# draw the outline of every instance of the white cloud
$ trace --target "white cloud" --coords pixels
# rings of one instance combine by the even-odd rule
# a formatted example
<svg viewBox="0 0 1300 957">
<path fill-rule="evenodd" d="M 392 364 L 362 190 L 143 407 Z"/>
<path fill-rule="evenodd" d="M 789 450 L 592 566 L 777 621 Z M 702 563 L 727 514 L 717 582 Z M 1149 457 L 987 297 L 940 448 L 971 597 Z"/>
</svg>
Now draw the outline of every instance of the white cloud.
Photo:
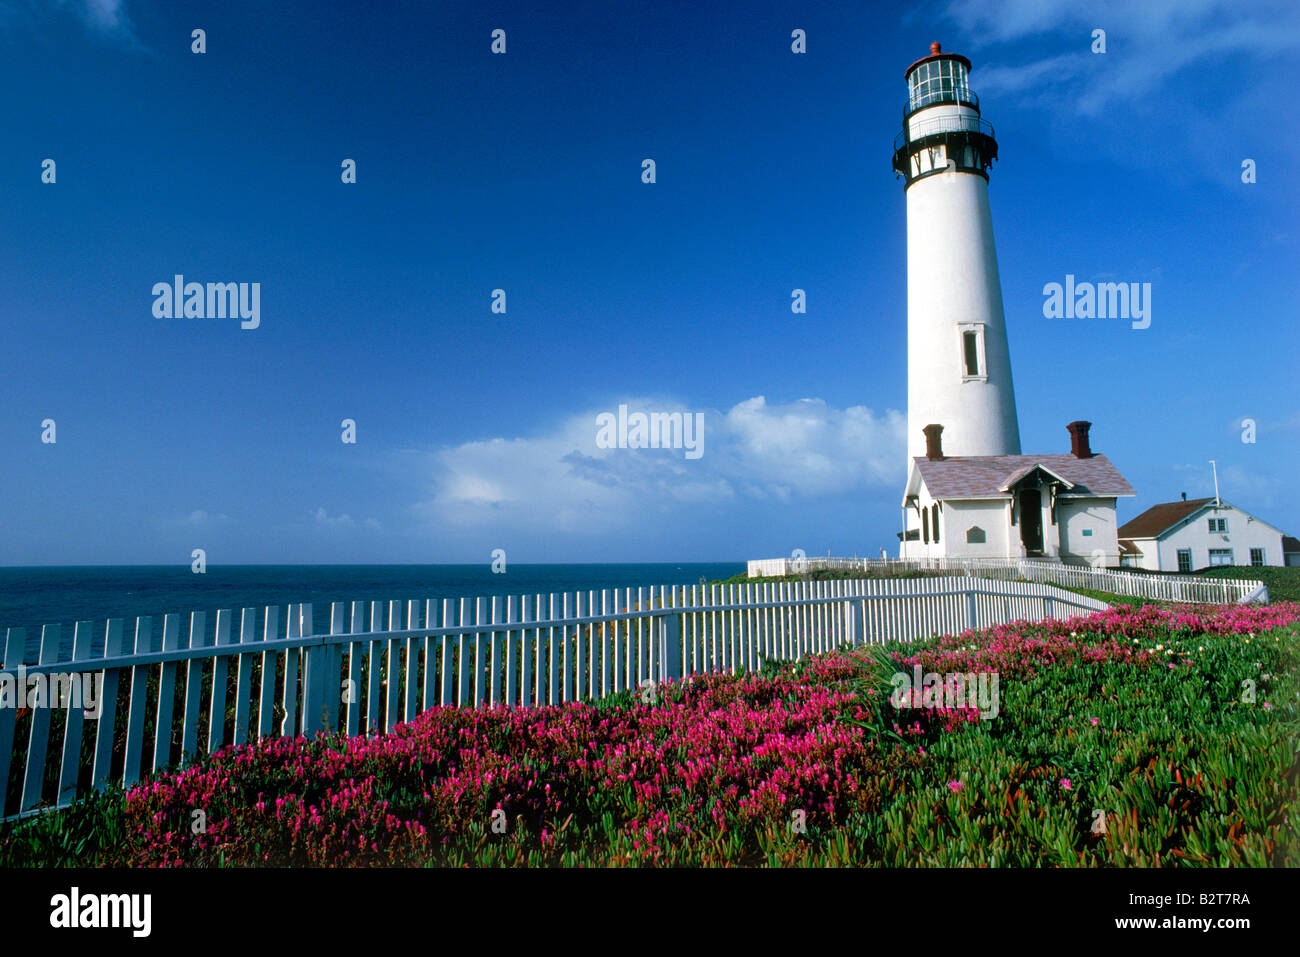
<svg viewBox="0 0 1300 957">
<path fill-rule="evenodd" d="M 125 0 L 4 0 L 0 5 L 0 27 L 13 34 L 38 29 L 41 23 L 52 13 L 57 15 L 70 14 L 76 17 L 86 29 L 105 38 L 128 41 L 129 45 L 137 45 L 135 28 L 128 13 Z"/>
<path fill-rule="evenodd" d="M 689 460 L 682 449 L 607 449 L 596 447 L 597 414 L 616 411 L 618 404 L 570 416 L 543 434 L 531 437 L 496 438 L 466 443 L 427 455 L 425 464 L 432 472 L 431 496 L 415 507 L 418 514 L 434 523 L 465 527 L 491 526 L 599 534 L 645 521 L 648 517 L 702 505 L 722 506 L 740 498 L 781 500 L 849 493 L 868 486 L 890 486 L 898 482 L 905 457 L 905 417 L 894 410 L 879 416 L 863 406 L 835 410 L 819 399 L 803 399 L 783 405 L 770 405 L 759 395 L 724 411 L 687 409 L 681 403 L 654 399 L 624 399 L 630 412 L 703 413 L 703 455 Z"/>
<path fill-rule="evenodd" d="M 111 31 L 121 29 L 130 30 L 131 26 L 125 10 L 124 0 L 84 0 L 84 15 L 88 24 L 102 30 Z"/>
<path fill-rule="evenodd" d="M 330 516 L 324 507 L 318 507 L 312 515 L 317 526 L 331 528 L 349 528 L 355 525 L 354 521 L 348 514 L 341 514 L 337 516 Z"/>
<path fill-rule="evenodd" d="M 994 62 L 979 70 L 978 92 L 987 93 L 1035 94 L 1035 98 L 1051 97 L 1055 105 L 1094 117 L 1116 103 L 1140 104 L 1142 97 L 1152 94 L 1186 68 L 1229 55 L 1266 57 L 1300 49 L 1300 18 L 1296 18 L 1293 0 L 1265 0 L 1248 4 L 1224 0 L 952 0 L 946 15 L 978 44 L 999 44 L 1048 35 L 1058 39 L 1055 55 L 1009 67 Z M 1107 53 L 1091 54 L 1091 32 L 1098 28 L 1106 30 Z"/>
<path fill-rule="evenodd" d="M 172 524 L 189 527 L 210 527 L 228 522 L 230 518 L 224 513 L 211 513 L 197 508 L 186 515 L 169 520 Z"/>
</svg>

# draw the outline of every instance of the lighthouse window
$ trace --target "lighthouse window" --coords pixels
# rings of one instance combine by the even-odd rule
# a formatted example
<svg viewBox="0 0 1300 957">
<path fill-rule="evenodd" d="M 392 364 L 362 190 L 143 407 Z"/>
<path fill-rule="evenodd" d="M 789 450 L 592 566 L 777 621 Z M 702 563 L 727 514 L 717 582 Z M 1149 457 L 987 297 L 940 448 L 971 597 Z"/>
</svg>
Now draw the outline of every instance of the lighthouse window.
<svg viewBox="0 0 1300 957">
<path fill-rule="evenodd" d="M 963 335 L 965 370 L 967 376 L 976 376 L 980 374 L 977 336 L 976 332 L 965 332 Z"/>
<path fill-rule="evenodd" d="M 973 379 L 986 380 L 988 375 L 984 331 L 984 325 L 980 323 L 959 323 L 961 355 L 961 367 L 964 379 L 968 381 Z"/>
</svg>

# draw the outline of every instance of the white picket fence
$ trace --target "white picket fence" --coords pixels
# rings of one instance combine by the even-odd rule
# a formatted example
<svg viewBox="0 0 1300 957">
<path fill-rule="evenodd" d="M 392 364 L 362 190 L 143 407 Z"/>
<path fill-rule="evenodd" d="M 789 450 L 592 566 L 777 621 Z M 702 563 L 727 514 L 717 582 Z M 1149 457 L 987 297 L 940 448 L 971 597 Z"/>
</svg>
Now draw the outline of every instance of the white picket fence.
<svg viewBox="0 0 1300 957">
<path fill-rule="evenodd" d="M 791 660 L 840 647 L 917 638 L 1026 619 L 1032 620 L 1105 610 L 1107 604 L 1042 584 L 963 577 L 658 587 L 504 598 L 368 603 L 332 603 L 328 631 L 315 631 L 311 605 L 242 609 L 237 626 L 231 610 L 217 611 L 211 644 L 203 611 L 191 613 L 187 635 L 179 613 L 163 616 L 161 642 L 153 642 L 153 618 L 136 618 L 129 648 L 123 619 L 107 620 L 102 652 L 92 653 L 93 622 L 76 622 L 70 660 L 60 660 L 61 625 L 43 626 L 38 664 L 25 668 L 25 676 L 94 674 L 101 683 L 99 718 L 46 699 L 26 713 L 26 748 L 15 752 L 17 710 L 0 706 L 0 820 L 11 820 L 72 803 L 78 796 L 116 780 L 128 787 L 154 771 L 187 764 L 195 754 L 266 737 L 340 731 L 350 735 L 381 733 L 433 706 L 535 706 L 587 700 L 691 675 L 752 670 L 769 660 Z M 27 641 L 23 629 L 10 628 L 5 639 L 4 669 L 17 676 Z M 63 722 L 57 767 L 46 760 L 55 716 Z M 15 810 L 5 815 L 11 767 L 22 774 Z M 119 725 L 124 731 L 122 747 L 115 745 Z"/>
<path fill-rule="evenodd" d="M 1224 579 L 1190 575 L 1156 575 L 1092 568 L 1088 566 L 1035 560 L 934 558 L 901 560 L 886 559 L 816 558 L 749 560 L 748 576 L 752 578 L 794 575 L 817 569 L 866 572 L 885 575 L 915 570 L 960 572 L 965 575 L 992 579 L 1015 580 L 1019 579 L 1094 590 L 1130 597 L 1177 602 L 1227 604 L 1268 600 L 1268 590 L 1261 581 Z"/>
</svg>

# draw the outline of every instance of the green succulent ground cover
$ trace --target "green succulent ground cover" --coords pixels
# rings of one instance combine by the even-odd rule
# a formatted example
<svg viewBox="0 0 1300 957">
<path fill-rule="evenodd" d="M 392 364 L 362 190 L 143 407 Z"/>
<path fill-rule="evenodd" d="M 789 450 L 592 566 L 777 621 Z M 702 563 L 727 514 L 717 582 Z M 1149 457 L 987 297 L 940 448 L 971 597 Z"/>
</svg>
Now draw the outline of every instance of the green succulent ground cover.
<svg viewBox="0 0 1300 957">
<path fill-rule="evenodd" d="M 1252 610 L 1124 608 L 1069 622 L 1014 625 L 916 643 L 818 656 L 753 675 L 712 675 L 660 689 L 654 702 L 626 694 L 600 702 L 508 711 L 437 708 L 382 739 L 272 740 L 202 758 L 189 769 L 0 830 L 0 865 L 121 865 L 838 866 L 1300 866 L 1300 766 L 1297 762 L 1299 605 Z M 998 717 L 983 721 L 968 709 L 900 709 L 891 699 L 890 677 L 915 665 L 932 672 L 991 670 L 999 674 Z M 208 830 L 196 835 L 190 827 L 194 808 L 204 808 Z"/>
</svg>

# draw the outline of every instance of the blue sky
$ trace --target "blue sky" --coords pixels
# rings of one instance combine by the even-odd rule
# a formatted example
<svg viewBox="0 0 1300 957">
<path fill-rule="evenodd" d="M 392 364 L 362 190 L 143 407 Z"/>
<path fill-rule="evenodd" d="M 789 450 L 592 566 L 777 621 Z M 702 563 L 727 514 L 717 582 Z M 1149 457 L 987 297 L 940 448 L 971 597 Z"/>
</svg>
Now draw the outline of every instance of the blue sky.
<svg viewBox="0 0 1300 957">
<path fill-rule="evenodd" d="M 889 162 L 906 92 L 902 71 L 935 40 L 973 59 L 971 81 L 1001 145 L 990 193 L 1025 452 L 1068 451 L 1067 422 L 1081 417 L 1140 494 L 1121 503 L 1121 520 L 1156 502 L 1209 493 L 1214 458 L 1224 498 L 1298 535 L 1297 259 L 1299 16 L 1290 2 L 995 2 L 840 5 L 793 3 L 174 3 L 161 0 L 19 0 L 0 11 L 0 92 L 6 147 L 0 154 L 0 564 L 188 563 L 195 547 L 213 562 L 488 562 L 495 547 L 517 562 L 737 560 L 790 554 L 894 552 L 905 463 L 906 339 L 905 203 Z M 1152 283 L 1152 324 L 1042 317 L 1043 287 L 1075 277 Z M 178 273 L 193 281 L 261 282 L 261 324 L 154 317 L 151 288 Z M 628 408 L 704 414 L 704 454 L 596 447 L 595 415 Z M 792 289 L 807 290 L 808 314 L 791 313 Z M 357 421 L 357 444 L 340 441 L 342 419 Z M 489 51 L 494 28 L 506 30 L 506 55 Z M 807 31 L 807 54 L 791 53 L 793 29 Z M 343 159 L 356 159 L 357 183 L 340 182 Z M 207 53 L 191 53 L 192 29 L 206 30 Z M 655 159 L 657 183 L 641 183 L 642 159 Z M 1241 442 L 1243 417 L 1257 422 L 1257 442 Z M 506 290 L 506 315 L 489 310 L 495 288 Z M 43 159 L 57 161 L 55 184 L 40 182 Z M 39 441 L 45 418 L 56 420 L 57 443 Z M 1090 52 L 1095 28 L 1106 29 L 1107 53 Z M 1257 183 L 1240 181 L 1245 158 L 1257 163 Z"/>
</svg>

